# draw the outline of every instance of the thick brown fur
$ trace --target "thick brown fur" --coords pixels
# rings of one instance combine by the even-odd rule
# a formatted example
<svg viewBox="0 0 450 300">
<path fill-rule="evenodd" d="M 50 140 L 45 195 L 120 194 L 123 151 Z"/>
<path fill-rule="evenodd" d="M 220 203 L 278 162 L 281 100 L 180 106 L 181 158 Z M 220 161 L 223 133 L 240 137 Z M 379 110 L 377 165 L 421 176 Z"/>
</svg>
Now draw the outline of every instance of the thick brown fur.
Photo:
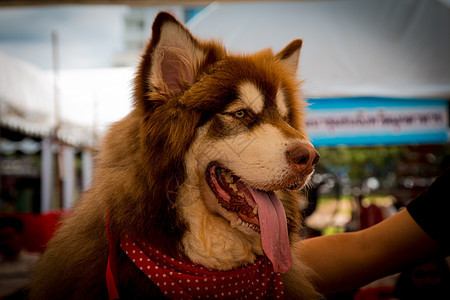
<svg viewBox="0 0 450 300">
<path fill-rule="evenodd" d="M 236 98 L 238 92 L 231 87 L 237 86 L 239 80 L 246 80 L 264 88 L 268 97 L 275 97 L 277 86 L 281 86 L 288 101 L 287 125 L 280 125 L 285 135 L 296 135 L 305 140 L 302 108 L 297 81 L 290 70 L 281 64 L 272 61 L 284 60 L 301 47 L 301 41 L 295 41 L 275 56 L 269 49 L 252 55 L 228 55 L 225 49 L 217 42 L 195 40 L 188 32 L 187 40 L 195 44 L 200 58 L 191 71 L 187 66 L 180 67 L 185 73 L 176 83 L 166 76 L 161 79 L 168 82 L 167 86 L 154 84 L 161 78 L 151 78 L 156 48 L 160 42 L 162 26 L 168 23 L 187 32 L 172 16 L 162 13 L 155 20 L 152 37 L 144 53 L 134 81 L 134 109 L 128 116 L 113 125 L 104 139 L 97 159 L 92 188 L 86 192 L 63 223 L 50 243 L 36 269 L 31 286 L 31 299 L 107 299 L 107 291 L 105 278 L 108 250 L 105 220 L 107 214 L 111 230 L 115 237 L 125 233 L 132 237 L 143 237 L 174 257 L 184 256 L 184 251 L 181 240 L 190 229 L 185 217 L 179 214 L 177 198 L 180 187 L 187 178 L 185 162 L 186 155 L 196 137 L 198 128 L 208 122 Z M 161 297 L 160 292 L 129 260 L 117 246 L 118 259 L 119 293 L 123 299 L 136 299 L 146 296 Z M 291 296 L 301 293 L 306 298 L 315 296 L 314 290 L 307 280 L 307 272 L 300 258 L 294 257 L 294 270 L 284 275 L 287 293 L 295 291 Z M 286 212 L 291 241 L 299 241 L 298 231 L 301 225 L 300 207 L 297 192 L 285 190 L 278 193 Z M 277 124 L 285 123 L 280 119 Z"/>
</svg>

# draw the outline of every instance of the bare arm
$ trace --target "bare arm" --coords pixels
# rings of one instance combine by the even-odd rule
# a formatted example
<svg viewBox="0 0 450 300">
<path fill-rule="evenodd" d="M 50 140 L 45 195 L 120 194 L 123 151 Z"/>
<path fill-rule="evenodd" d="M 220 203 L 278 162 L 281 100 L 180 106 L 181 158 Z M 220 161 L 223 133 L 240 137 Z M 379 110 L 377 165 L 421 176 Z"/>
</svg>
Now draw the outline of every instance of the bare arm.
<svg viewBox="0 0 450 300">
<path fill-rule="evenodd" d="M 294 255 L 299 255 L 302 259 L 315 273 L 311 278 L 319 292 L 327 294 L 359 287 L 374 280 L 401 270 L 405 266 L 424 256 L 438 251 L 438 244 L 423 231 L 406 210 L 404 209 L 395 215 L 372 227 L 358 232 L 337 234 L 308 239 L 300 242 L 294 248 Z"/>
</svg>

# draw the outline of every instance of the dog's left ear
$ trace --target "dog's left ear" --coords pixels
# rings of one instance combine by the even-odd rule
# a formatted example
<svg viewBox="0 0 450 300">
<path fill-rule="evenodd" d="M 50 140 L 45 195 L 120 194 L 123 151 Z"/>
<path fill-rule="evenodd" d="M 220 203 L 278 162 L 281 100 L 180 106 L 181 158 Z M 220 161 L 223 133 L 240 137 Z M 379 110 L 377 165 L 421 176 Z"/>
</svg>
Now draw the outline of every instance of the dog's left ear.
<svg viewBox="0 0 450 300">
<path fill-rule="evenodd" d="M 185 27 L 171 15 L 163 12 L 157 15 L 152 27 L 152 40 L 148 51 L 151 51 L 151 62 L 150 73 L 147 78 L 148 78 L 151 88 L 159 92 L 170 94 L 175 94 L 190 86 L 194 83 L 198 70 L 205 57 L 205 51 Z"/>
<path fill-rule="evenodd" d="M 302 41 L 301 39 L 297 39 L 288 44 L 285 48 L 278 53 L 275 57 L 281 61 L 287 68 L 291 73 L 293 75 L 295 75 L 297 71 L 300 51 L 302 45 Z"/>
</svg>

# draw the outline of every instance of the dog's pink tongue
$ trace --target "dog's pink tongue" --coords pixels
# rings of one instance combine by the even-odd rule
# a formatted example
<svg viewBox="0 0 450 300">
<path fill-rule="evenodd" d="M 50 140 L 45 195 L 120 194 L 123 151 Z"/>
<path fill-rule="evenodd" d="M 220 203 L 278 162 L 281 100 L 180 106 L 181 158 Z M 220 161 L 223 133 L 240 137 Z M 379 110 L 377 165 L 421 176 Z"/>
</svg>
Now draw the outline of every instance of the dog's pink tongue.
<svg viewBox="0 0 450 300">
<path fill-rule="evenodd" d="M 250 188 L 253 197 L 258 206 L 258 213 L 261 233 L 261 237 L 263 249 L 266 255 L 274 265 L 274 269 L 276 272 L 285 273 L 291 268 L 292 260 L 289 243 L 289 238 L 288 234 L 286 217 L 283 205 L 274 192 L 266 192 L 255 190 Z"/>
</svg>

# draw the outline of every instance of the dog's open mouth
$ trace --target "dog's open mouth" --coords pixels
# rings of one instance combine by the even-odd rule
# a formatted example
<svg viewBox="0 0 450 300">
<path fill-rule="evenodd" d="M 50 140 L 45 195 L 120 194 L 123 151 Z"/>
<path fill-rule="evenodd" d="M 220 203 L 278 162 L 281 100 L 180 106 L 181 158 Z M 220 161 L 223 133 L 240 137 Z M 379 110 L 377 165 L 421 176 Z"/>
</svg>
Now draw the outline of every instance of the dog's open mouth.
<svg viewBox="0 0 450 300">
<path fill-rule="evenodd" d="M 235 212 L 245 225 L 254 230 L 260 232 L 260 226 L 258 218 L 258 207 L 251 194 L 250 187 L 241 181 L 239 177 L 235 175 L 230 171 L 213 163 L 209 167 L 207 173 L 207 180 L 210 187 L 216 196 L 220 205 L 224 208 L 229 211 Z"/>
<path fill-rule="evenodd" d="M 274 265 L 274 270 L 278 272 L 285 272 L 290 269 L 292 262 L 290 251 L 285 211 L 281 202 L 273 191 L 266 192 L 253 188 L 244 182 L 237 176 L 227 169 L 215 162 L 211 162 L 206 171 L 206 179 L 209 186 L 215 195 L 220 205 L 228 211 L 235 212 L 242 222 L 241 224 L 261 233 L 261 240 L 264 252 Z"/>
</svg>

